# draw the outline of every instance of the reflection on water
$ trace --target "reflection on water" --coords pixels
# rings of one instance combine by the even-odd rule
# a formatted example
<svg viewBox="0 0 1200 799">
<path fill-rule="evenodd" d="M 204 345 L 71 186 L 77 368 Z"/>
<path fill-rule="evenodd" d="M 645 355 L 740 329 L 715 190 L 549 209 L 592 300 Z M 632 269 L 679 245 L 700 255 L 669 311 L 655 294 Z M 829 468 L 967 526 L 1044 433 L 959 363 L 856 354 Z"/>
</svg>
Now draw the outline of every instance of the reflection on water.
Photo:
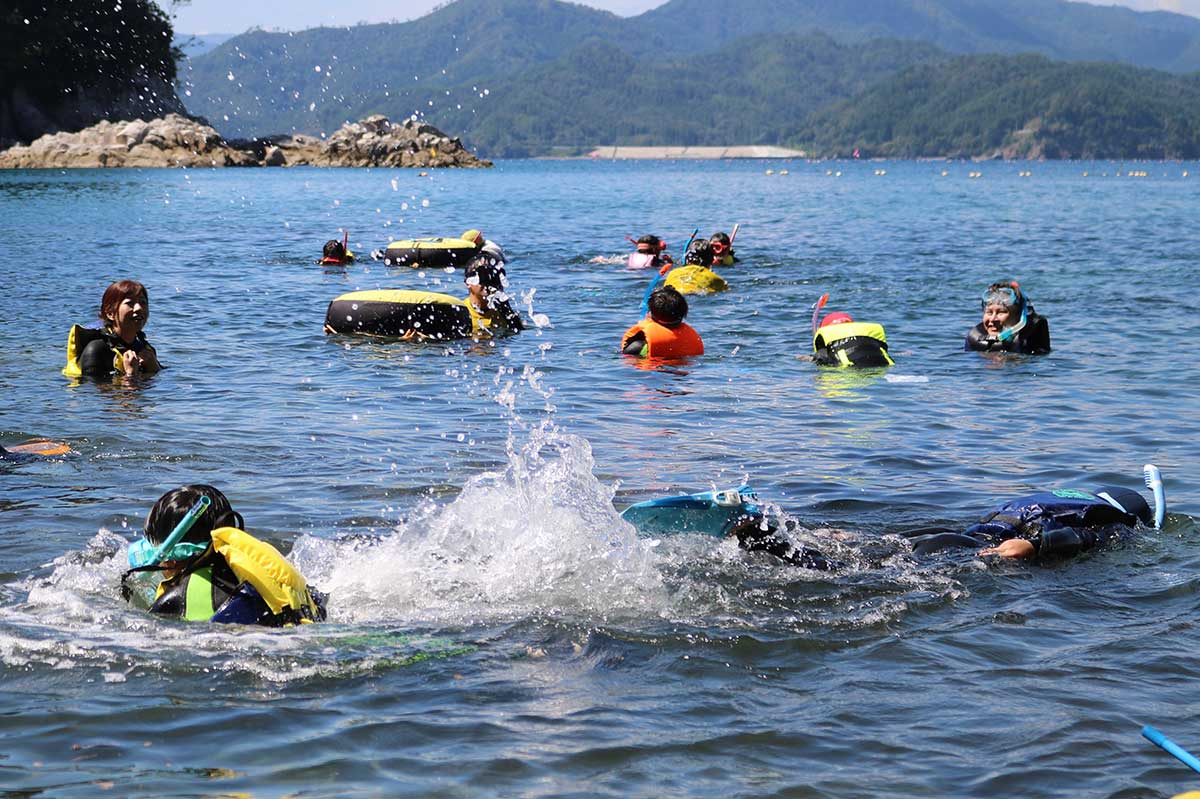
<svg viewBox="0 0 1200 799">
<path fill-rule="evenodd" d="M 68 442 L 79 454 L 0 469 L 0 680 L 6 703 L 0 722 L 6 791 L 87 794 L 107 779 L 121 795 L 265 794 L 363 795 L 557 795 L 587 788 L 599 796 L 859 795 L 886 772 L 892 796 L 1168 794 L 1179 781 L 1154 753 L 1131 747 L 1134 716 L 1182 730 L 1189 718 L 1195 589 L 1200 419 L 1191 409 L 1197 363 L 1179 354 L 1180 314 L 1140 312 L 1195 306 L 1200 258 L 1191 240 L 1196 182 L 1081 180 L 1079 164 L 1039 165 L 1033 179 L 993 164 L 985 181 L 939 177 L 944 164 L 843 165 L 793 164 L 766 183 L 759 164 L 528 162 L 414 180 L 394 170 L 149 171 L 0 174 L 0 223 L 19 282 L 0 313 L 3 444 L 41 435 Z M 116 589 L 148 507 L 165 489 L 199 480 L 220 486 L 258 535 L 277 543 L 331 599 L 331 622 L 287 631 L 222 629 L 156 620 L 122 602 Z M 329 232 L 349 228 L 361 253 L 398 238 L 455 232 L 478 226 L 516 257 L 508 273 L 536 327 L 501 341 L 422 344 L 325 336 L 321 327 L 329 301 L 351 289 L 459 287 L 459 273 L 383 268 L 368 262 L 331 270 L 312 263 Z M 965 526 L 999 502 L 1039 489 L 1112 483 L 1138 488 L 1142 463 L 1162 465 L 1173 512 L 1166 529 L 1065 564 L 1034 568 L 961 553 L 917 561 L 893 531 L 927 525 Z M 647 226 L 678 242 L 705 219 L 741 222 L 729 293 L 691 300 L 689 318 L 710 354 L 683 365 L 630 364 L 615 345 L 638 309 L 648 277 L 623 268 L 623 232 Z M 639 537 L 616 510 L 651 497 L 750 483 L 800 542 L 849 565 L 841 574 L 808 573 L 710 536 Z M 90 317 L 114 273 L 141 278 L 155 300 L 147 335 L 170 368 L 146 381 L 68 382 L 59 375 L 68 325 Z M 1055 352 L 1042 358 L 991 358 L 961 351 L 963 333 L 978 320 L 978 292 L 1002 273 L 1020 280 L 1053 325 Z M 900 360 L 891 370 L 833 370 L 796 358 L 811 350 L 811 299 L 826 292 L 884 326 Z M 1137 325 L 1095 324 L 1134 302 Z M 966 690 L 991 721 L 946 702 Z M 1120 774 L 1085 753 L 1124 751 Z M 1003 752 L 981 771 L 977 754 Z"/>
</svg>

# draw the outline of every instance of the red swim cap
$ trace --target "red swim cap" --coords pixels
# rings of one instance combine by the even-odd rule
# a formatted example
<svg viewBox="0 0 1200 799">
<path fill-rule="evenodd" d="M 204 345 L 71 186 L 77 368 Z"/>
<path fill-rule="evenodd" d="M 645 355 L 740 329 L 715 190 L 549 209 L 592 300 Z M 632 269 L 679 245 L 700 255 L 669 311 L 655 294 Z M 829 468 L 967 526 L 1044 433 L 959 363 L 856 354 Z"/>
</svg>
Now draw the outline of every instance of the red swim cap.
<svg viewBox="0 0 1200 799">
<path fill-rule="evenodd" d="M 822 319 L 819 326 L 824 327 L 829 325 L 853 322 L 854 320 L 850 314 L 841 312 L 835 312 L 827 315 Z"/>
</svg>

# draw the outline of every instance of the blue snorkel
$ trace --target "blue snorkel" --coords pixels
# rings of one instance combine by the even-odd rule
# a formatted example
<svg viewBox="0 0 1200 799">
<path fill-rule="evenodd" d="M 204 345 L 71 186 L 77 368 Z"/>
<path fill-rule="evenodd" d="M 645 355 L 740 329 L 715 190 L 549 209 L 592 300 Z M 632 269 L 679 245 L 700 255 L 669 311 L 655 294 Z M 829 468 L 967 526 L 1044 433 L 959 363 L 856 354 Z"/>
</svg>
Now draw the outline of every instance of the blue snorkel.
<svg viewBox="0 0 1200 799">
<path fill-rule="evenodd" d="M 197 520 L 211 505 L 211 499 L 205 495 L 201 495 L 198 501 L 183 517 L 162 544 L 156 547 L 147 539 L 140 540 L 130 545 L 128 553 L 129 565 L 134 569 L 156 566 L 164 560 L 184 560 L 200 554 L 207 549 L 207 545 L 180 542 Z"/>
<path fill-rule="evenodd" d="M 649 312 L 649 303 L 650 297 L 659 282 L 665 275 L 669 271 L 672 264 L 668 263 L 651 282 L 646 291 L 641 306 L 641 313 L 643 317 Z M 684 252 L 686 253 L 691 244 L 695 239 L 700 229 L 696 227 L 685 245 Z"/>
</svg>

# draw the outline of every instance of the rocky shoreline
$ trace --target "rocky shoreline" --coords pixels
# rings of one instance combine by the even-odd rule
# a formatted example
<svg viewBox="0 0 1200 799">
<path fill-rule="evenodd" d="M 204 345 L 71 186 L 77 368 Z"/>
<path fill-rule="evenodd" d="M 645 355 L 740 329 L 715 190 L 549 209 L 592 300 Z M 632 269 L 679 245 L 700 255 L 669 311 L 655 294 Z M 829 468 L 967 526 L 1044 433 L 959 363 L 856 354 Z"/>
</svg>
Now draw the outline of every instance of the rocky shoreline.
<svg viewBox="0 0 1200 799">
<path fill-rule="evenodd" d="M 169 113 L 160 119 L 111 122 L 106 120 L 78 132 L 47 134 L 27 145 L 0 152 L 0 169 L 162 167 L 244 167 L 267 166 L 385 167 L 420 168 L 457 167 L 469 168 L 491 167 L 493 163 L 478 158 L 464 148 L 459 138 L 451 138 L 435 127 L 409 119 L 394 124 L 380 114 L 347 124 L 326 138 L 301 135 L 272 136 L 249 140 L 226 140 L 204 121 Z"/>
</svg>

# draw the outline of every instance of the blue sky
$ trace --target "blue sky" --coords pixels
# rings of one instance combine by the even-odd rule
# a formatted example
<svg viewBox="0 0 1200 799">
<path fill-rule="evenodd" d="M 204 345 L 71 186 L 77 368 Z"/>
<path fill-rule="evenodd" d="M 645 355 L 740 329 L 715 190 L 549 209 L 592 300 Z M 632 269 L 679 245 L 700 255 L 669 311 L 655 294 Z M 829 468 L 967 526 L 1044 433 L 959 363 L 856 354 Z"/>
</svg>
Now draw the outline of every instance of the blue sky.
<svg viewBox="0 0 1200 799">
<path fill-rule="evenodd" d="M 324 25 L 351 25 L 361 21 L 372 22 L 402 21 L 423 16 L 444 0 L 288 0 L 191 0 L 190 4 L 174 8 L 176 31 L 180 33 L 238 33 L 255 26 L 271 29 L 296 30 Z M 1099 4 L 1122 5 L 1141 10 L 1168 10 L 1200 17 L 1200 0 L 1092 0 Z M 629 16 L 662 4 L 666 0 L 588 0 L 583 4 Z"/>
</svg>

